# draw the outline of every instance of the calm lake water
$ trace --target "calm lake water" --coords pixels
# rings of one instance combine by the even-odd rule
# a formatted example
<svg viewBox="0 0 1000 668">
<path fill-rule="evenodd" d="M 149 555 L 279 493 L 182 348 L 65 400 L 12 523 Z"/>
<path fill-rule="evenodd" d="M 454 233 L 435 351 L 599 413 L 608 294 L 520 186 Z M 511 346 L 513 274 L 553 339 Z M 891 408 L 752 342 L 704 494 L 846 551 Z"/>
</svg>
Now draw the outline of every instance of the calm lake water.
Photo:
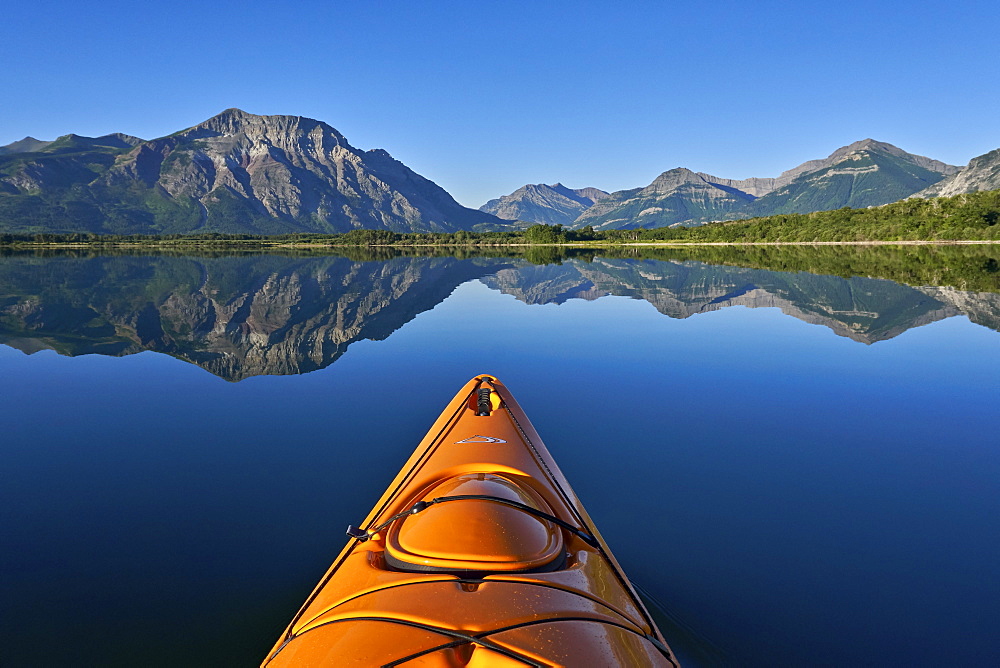
<svg viewBox="0 0 1000 668">
<path fill-rule="evenodd" d="M 495 373 L 514 391 L 628 573 L 687 630 L 669 632 L 688 665 L 997 665 L 1000 661 L 1000 431 L 1000 248 L 608 252 L 562 256 L 547 250 L 519 257 L 69 256 L 0 256 L 0 498 L 0 664 L 7 666 L 256 666 L 345 541 L 344 527 L 363 518 L 451 396 L 475 373 Z"/>
</svg>

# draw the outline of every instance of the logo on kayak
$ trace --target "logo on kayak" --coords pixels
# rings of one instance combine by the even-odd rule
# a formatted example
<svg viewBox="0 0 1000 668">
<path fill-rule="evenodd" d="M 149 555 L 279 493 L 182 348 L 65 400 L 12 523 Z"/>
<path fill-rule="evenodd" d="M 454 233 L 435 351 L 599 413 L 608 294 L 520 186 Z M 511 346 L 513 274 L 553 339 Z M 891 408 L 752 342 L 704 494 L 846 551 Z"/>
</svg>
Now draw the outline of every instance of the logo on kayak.
<svg viewBox="0 0 1000 668">
<path fill-rule="evenodd" d="M 493 437 L 478 435 L 476 435 L 456 442 L 457 444 L 468 443 L 504 443 L 508 442 L 503 439 Z"/>
</svg>

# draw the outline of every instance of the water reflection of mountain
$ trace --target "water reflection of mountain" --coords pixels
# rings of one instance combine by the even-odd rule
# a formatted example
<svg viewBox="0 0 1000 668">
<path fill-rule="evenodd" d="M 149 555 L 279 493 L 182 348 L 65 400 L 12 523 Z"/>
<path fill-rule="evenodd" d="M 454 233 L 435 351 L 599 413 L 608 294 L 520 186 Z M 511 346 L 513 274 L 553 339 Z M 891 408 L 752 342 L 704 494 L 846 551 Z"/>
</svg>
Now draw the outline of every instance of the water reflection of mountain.
<svg viewBox="0 0 1000 668">
<path fill-rule="evenodd" d="M 342 257 L 299 258 L 255 256 L 216 258 L 135 257 L 50 258 L 0 258 L 0 342 L 29 353 L 48 348 L 69 356 L 93 353 L 121 356 L 147 350 L 166 353 L 200 366 L 230 381 L 263 374 L 296 374 L 324 368 L 340 357 L 352 342 L 364 339 L 382 340 L 418 314 L 439 304 L 460 284 L 510 265 L 496 259 L 397 258 L 383 262 L 358 262 Z"/>
<path fill-rule="evenodd" d="M 620 295 L 645 300 L 668 317 L 681 318 L 730 306 L 777 307 L 790 316 L 828 327 L 838 334 L 866 344 L 889 339 L 910 328 L 961 314 L 991 329 L 1000 330 L 1000 293 L 962 291 L 952 287 L 913 287 L 883 279 L 836 276 L 711 264 L 692 260 L 568 259 L 561 264 L 536 265 L 517 258 L 398 257 L 383 261 L 358 261 L 342 257 L 298 257 L 255 256 L 210 258 L 113 256 L 44 258 L 19 256 L 0 258 L 0 342 L 29 353 L 48 348 L 65 355 L 100 354 L 121 356 L 152 349 L 193 363 L 231 381 L 262 374 L 296 374 L 324 368 L 338 359 L 352 342 L 363 339 L 383 339 L 422 312 L 442 302 L 459 284 L 478 278 L 488 286 L 531 304 Z"/>
<path fill-rule="evenodd" d="M 646 301 L 666 316 L 681 319 L 731 306 L 776 307 L 788 315 L 810 323 L 824 325 L 839 335 L 868 344 L 894 337 L 909 329 L 956 315 L 966 315 L 974 322 L 1000 331 L 1000 295 L 990 292 L 964 292 L 948 287 L 913 287 L 888 280 L 858 277 L 848 278 L 799 272 L 783 272 L 690 262 L 598 258 L 591 261 L 569 260 L 560 265 L 508 268 L 481 280 L 489 286 L 530 304 L 559 303 L 573 297 L 592 299 L 607 295 L 625 296 Z"/>
</svg>

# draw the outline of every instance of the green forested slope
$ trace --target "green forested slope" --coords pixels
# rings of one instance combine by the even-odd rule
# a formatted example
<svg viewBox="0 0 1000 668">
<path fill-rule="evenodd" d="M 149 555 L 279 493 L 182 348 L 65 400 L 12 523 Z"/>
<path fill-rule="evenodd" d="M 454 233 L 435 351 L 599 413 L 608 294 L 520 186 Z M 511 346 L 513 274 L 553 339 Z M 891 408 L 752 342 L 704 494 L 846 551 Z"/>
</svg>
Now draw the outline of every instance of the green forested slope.
<svg viewBox="0 0 1000 668">
<path fill-rule="evenodd" d="M 784 214 L 739 221 L 709 224 L 694 228 L 662 228 L 650 230 L 614 230 L 602 234 L 605 239 L 640 241 L 670 240 L 700 242 L 795 242 L 864 241 L 953 240 L 1000 240 L 1000 191 L 987 191 L 933 199 L 909 199 L 879 207 L 856 209 L 847 208 L 803 214 Z"/>
</svg>

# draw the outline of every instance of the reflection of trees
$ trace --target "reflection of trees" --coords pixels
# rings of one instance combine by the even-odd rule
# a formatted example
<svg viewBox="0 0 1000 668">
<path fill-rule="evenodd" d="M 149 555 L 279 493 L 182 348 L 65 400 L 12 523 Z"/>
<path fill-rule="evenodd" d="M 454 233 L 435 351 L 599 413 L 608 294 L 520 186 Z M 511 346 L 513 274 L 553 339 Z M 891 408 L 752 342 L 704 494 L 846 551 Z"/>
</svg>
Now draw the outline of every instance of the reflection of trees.
<svg viewBox="0 0 1000 668">
<path fill-rule="evenodd" d="M 719 246 L 647 247 L 617 247 L 601 253 L 603 257 L 616 258 L 655 259 L 673 261 L 693 260 L 713 264 L 791 272 L 805 272 L 845 277 L 882 278 L 915 286 L 947 286 L 985 292 L 1000 292 L 1000 245 L 841 246 Z"/>
</svg>

